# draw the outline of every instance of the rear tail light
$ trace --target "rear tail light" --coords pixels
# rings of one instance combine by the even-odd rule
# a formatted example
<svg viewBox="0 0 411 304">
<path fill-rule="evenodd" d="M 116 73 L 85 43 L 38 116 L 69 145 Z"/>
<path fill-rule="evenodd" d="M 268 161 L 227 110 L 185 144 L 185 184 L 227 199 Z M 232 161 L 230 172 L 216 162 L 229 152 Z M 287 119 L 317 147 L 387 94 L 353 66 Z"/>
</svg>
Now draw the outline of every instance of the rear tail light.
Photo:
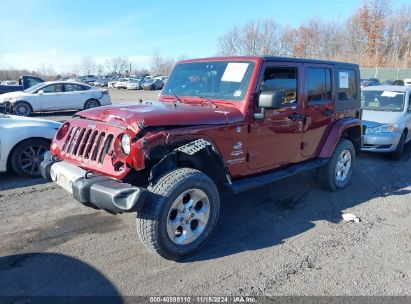
<svg viewBox="0 0 411 304">
<path fill-rule="evenodd" d="M 103 94 L 107 94 L 108 95 L 109 94 L 108 90 L 104 90 L 103 93 Z"/>
</svg>

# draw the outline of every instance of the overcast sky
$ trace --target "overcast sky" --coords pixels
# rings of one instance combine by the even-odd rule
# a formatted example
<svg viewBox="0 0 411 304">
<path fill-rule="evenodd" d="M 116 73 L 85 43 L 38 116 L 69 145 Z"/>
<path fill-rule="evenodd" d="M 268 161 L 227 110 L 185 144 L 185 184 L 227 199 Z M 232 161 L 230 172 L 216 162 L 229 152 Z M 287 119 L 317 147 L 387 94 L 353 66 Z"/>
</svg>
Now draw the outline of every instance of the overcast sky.
<svg viewBox="0 0 411 304">
<path fill-rule="evenodd" d="M 325 21 L 339 18 L 343 20 L 354 12 L 364 2 L 360 0 L 336 0 L 284 1 L 254 0 L 250 1 L 232 0 L 155 0 L 88 1 L 74 0 L 0 0 L 0 68 L 16 68 L 37 69 L 43 66 L 51 67 L 59 73 L 70 71 L 85 56 L 93 56 L 97 62 L 103 64 L 106 59 L 115 56 L 127 56 L 137 68 L 149 67 L 150 55 L 157 51 L 166 56 L 177 58 L 181 55 L 192 57 L 214 56 L 217 51 L 217 41 L 226 31 L 237 25 L 241 25 L 250 20 L 271 18 L 281 25 L 297 26 L 310 18 L 319 18 Z M 397 0 L 392 2 L 397 9 L 410 0 Z"/>
</svg>

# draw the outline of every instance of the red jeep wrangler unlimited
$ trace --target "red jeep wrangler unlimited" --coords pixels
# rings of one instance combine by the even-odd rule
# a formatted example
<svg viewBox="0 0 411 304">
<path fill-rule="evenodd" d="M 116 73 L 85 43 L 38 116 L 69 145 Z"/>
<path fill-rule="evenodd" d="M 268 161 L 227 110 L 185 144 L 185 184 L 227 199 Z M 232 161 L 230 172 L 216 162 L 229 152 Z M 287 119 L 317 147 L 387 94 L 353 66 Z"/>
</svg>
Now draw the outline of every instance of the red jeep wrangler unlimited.
<svg viewBox="0 0 411 304">
<path fill-rule="evenodd" d="M 353 64 L 313 60 L 272 57 L 226 57 L 188 60 L 177 63 L 158 101 L 149 101 L 103 107 L 80 112 L 61 126 L 52 143 L 50 154 L 46 155 L 41 167 L 43 177 L 55 182 L 73 194 L 74 198 L 84 205 L 114 213 L 137 212 L 137 232 L 145 246 L 166 258 L 177 259 L 192 253 L 207 241 L 216 225 L 220 207 L 219 189 L 228 189 L 235 193 L 269 184 L 276 180 L 307 170 L 317 169 L 318 178 L 325 188 L 334 191 L 342 190 L 350 179 L 356 151 L 361 149 L 361 136 L 359 67 Z"/>
</svg>

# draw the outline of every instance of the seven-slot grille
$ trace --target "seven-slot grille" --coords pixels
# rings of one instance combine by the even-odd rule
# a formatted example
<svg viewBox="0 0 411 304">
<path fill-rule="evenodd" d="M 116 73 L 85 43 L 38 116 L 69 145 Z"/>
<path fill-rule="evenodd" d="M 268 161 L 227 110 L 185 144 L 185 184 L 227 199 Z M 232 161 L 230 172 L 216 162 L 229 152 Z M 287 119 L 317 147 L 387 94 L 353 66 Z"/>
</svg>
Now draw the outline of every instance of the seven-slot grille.
<svg viewBox="0 0 411 304">
<path fill-rule="evenodd" d="M 114 139 L 114 135 L 106 132 L 95 129 L 90 128 L 86 128 L 78 126 L 73 126 L 69 131 L 66 138 L 62 149 L 62 153 L 73 158 L 75 158 L 86 161 L 88 160 L 97 162 L 103 164 L 104 159 L 109 151 Z"/>
</svg>

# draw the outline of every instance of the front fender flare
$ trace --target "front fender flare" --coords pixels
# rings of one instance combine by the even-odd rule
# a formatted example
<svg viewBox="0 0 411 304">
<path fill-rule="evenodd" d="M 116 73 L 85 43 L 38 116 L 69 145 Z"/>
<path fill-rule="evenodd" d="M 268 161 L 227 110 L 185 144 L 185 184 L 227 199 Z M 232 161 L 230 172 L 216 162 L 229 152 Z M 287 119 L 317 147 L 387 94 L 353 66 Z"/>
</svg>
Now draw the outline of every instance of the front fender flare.
<svg viewBox="0 0 411 304">
<path fill-rule="evenodd" d="M 212 143 L 204 139 L 200 138 L 187 143 L 176 148 L 167 154 L 155 165 L 151 169 L 149 181 L 151 183 L 155 182 L 162 173 L 179 167 L 179 160 L 183 159 L 191 163 L 192 167 L 201 171 L 209 175 L 217 184 L 222 183 L 231 183 L 228 172 L 222 157 Z"/>
</svg>

